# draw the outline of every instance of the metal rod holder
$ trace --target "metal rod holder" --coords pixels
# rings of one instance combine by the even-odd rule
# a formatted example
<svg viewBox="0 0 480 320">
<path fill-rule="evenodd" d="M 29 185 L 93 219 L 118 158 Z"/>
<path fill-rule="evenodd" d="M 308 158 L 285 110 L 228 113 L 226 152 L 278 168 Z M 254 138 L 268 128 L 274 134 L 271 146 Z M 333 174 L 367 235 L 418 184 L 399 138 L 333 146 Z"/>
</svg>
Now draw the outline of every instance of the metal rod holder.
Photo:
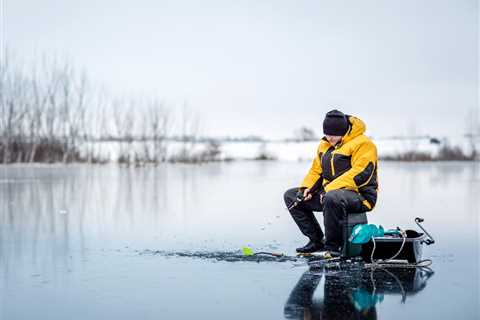
<svg viewBox="0 0 480 320">
<path fill-rule="evenodd" d="M 435 241 L 431 235 L 425 230 L 421 224 L 424 220 L 423 218 L 417 217 L 415 218 L 415 222 L 419 228 L 423 230 L 423 232 L 429 237 L 423 242 L 427 245 L 430 245 L 434 243 L 435 243 Z"/>
</svg>

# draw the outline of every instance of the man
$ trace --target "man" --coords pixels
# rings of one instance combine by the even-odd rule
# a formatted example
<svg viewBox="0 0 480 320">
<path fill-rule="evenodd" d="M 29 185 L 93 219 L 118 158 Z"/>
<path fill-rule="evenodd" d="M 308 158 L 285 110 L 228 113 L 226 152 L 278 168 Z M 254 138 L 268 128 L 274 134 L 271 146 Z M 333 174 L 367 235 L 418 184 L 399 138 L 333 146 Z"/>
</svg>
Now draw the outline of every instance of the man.
<svg viewBox="0 0 480 320">
<path fill-rule="evenodd" d="M 323 131 L 325 135 L 320 142 L 317 152 L 310 169 L 299 188 L 293 188 L 286 191 L 284 195 L 285 202 L 294 220 L 303 234 L 311 240 L 303 247 L 295 249 L 300 253 L 309 253 L 317 251 L 339 252 L 343 243 L 342 232 L 342 222 L 347 213 L 372 211 L 376 203 L 378 186 L 377 179 L 377 153 L 376 146 L 364 133 L 366 128 L 364 122 L 355 117 L 347 115 L 337 110 L 332 110 L 326 114 L 323 124 Z M 325 234 L 324 234 L 312 211 L 323 211 L 324 218 Z M 295 203 L 298 196 L 304 196 L 304 201 Z"/>
</svg>

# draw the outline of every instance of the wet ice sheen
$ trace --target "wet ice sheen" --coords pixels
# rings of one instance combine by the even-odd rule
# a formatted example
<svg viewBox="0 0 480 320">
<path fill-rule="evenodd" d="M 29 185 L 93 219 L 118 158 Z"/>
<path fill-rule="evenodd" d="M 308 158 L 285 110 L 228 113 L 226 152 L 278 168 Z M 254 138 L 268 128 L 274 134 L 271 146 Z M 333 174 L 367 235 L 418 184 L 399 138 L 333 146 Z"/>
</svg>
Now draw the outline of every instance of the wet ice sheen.
<svg viewBox="0 0 480 320">
<path fill-rule="evenodd" d="M 424 257 L 434 260 L 431 269 L 409 271 L 393 270 L 369 270 L 339 266 L 328 269 L 307 263 L 303 260 L 293 261 L 270 257 L 243 257 L 239 249 L 247 245 L 254 250 L 280 252 L 293 260 L 295 248 L 306 243 L 281 203 L 283 191 L 299 182 L 310 164 L 303 162 L 238 162 L 197 166 L 167 165 L 154 168 L 125 169 L 114 166 L 0 166 L 0 319 L 46 318 L 51 319 L 175 319 L 204 318 L 252 319 L 309 318 L 339 319 L 355 317 L 387 319 L 454 318 L 479 319 L 479 266 L 478 217 L 480 182 L 478 165 L 470 163 L 381 163 L 379 202 L 374 212 L 368 214 L 369 222 L 391 228 L 417 229 L 412 219 L 418 216 L 425 218 L 424 225 L 436 239 L 436 244 L 424 249 Z"/>
</svg>

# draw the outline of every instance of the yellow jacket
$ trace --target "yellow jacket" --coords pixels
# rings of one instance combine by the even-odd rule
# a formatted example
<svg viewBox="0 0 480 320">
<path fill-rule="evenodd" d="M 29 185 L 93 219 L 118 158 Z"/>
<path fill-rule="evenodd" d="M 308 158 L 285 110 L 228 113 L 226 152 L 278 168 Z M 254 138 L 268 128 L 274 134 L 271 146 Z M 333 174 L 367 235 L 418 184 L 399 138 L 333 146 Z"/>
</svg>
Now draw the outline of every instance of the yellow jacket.
<svg viewBox="0 0 480 320">
<path fill-rule="evenodd" d="M 350 127 L 347 133 L 338 144 L 334 148 L 324 137 L 321 141 L 318 147 L 316 156 L 313 161 L 310 169 L 300 186 L 306 188 L 319 187 L 326 192 L 338 189 L 345 189 L 354 191 L 360 193 L 364 198 L 363 204 L 370 210 L 376 205 L 378 187 L 377 176 L 377 150 L 375 144 L 364 134 L 366 127 L 363 121 L 353 116 L 347 116 L 350 123 Z"/>
</svg>

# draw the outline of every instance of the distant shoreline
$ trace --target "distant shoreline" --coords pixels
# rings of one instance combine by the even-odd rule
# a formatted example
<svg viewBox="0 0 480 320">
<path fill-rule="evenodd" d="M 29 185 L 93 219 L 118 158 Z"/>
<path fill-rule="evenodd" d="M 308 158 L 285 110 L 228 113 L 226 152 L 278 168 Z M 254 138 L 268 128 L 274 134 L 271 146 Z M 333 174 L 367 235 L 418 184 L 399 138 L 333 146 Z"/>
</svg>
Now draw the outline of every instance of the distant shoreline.
<svg viewBox="0 0 480 320">
<path fill-rule="evenodd" d="M 315 156 L 318 145 L 318 140 L 304 141 L 253 141 L 221 140 L 161 139 L 157 140 L 153 139 L 128 140 L 124 139 L 109 139 L 107 140 L 87 140 L 79 141 L 74 145 L 66 145 L 69 141 L 40 141 L 34 145 L 20 141 L 11 140 L 12 151 L 7 158 L 2 152 L 2 141 L 0 141 L 0 163 L 78 163 L 101 164 L 114 163 L 124 166 L 132 166 L 139 167 L 151 164 L 156 165 L 163 163 L 188 163 L 192 164 L 214 162 L 249 161 L 311 161 Z M 384 161 L 419 162 L 458 161 L 479 161 L 478 147 L 472 140 L 462 139 L 452 141 L 445 139 L 441 140 L 433 140 L 429 137 L 420 139 L 379 139 L 374 141 L 377 146 L 379 160 Z"/>
<path fill-rule="evenodd" d="M 157 165 L 163 163 L 187 163 L 196 164 L 212 162 L 249 161 L 310 161 L 314 158 L 318 145 L 318 141 L 286 142 L 269 142 L 235 141 L 219 142 L 214 140 L 198 142 L 189 140 L 179 141 L 154 141 L 145 139 L 137 141 L 128 140 L 84 141 L 71 148 L 64 147 L 60 141 L 53 143 L 39 143 L 36 147 L 35 157 L 24 157 L 32 146 L 29 144 L 15 143 L 15 153 L 11 154 L 10 161 L 1 161 L 6 159 L 0 156 L 0 163 L 8 164 L 21 163 L 61 163 L 114 164 L 139 167 L 149 165 Z M 454 161 L 479 161 L 477 149 L 475 145 L 464 141 L 432 143 L 428 140 L 376 140 L 378 154 L 380 161 L 423 162 Z"/>
</svg>

